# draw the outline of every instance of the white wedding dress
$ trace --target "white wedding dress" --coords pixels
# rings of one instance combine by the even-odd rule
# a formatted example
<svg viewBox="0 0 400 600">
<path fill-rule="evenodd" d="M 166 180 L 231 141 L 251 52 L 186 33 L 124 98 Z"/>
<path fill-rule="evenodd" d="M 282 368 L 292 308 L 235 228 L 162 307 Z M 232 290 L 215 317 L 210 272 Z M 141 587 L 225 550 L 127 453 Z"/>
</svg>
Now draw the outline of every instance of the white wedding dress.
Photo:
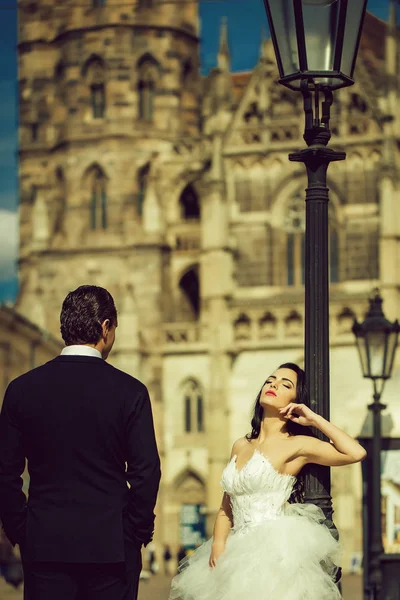
<svg viewBox="0 0 400 600">
<path fill-rule="evenodd" d="M 214 569 L 209 567 L 209 561 L 212 539 L 200 546 L 189 558 L 184 560 L 179 574 L 173 579 L 169 600 L 288 600 L 339 600 L 341 596 L 332 578 L 333 566 L 338 559 L 338 544 L 324 524 L 322 511 L 313 504 L 288 504 L 296 478 L 276 471 L 268 459 L 256 450 L 250 459 L 241 470 L 237 469 L 235 455 L 222 473 L 222 487 L 230 496 L 234 525 L 227 540 L 224 553 L 220 556 Z"/>
</svg>

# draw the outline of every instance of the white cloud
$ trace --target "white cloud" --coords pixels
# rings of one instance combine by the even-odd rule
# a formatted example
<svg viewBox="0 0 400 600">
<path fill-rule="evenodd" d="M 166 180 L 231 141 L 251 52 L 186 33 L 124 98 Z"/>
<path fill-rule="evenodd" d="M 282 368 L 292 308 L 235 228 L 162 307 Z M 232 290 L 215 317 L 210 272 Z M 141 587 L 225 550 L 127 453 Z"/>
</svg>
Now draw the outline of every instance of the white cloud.
<svg viewBox="0 0 400 600">
<path fill-rule="evenodd" d="M 0 281 L 8 280 L 16 274 L 16 264 L 18 248 L 18 213 L 6 210 L 0 210 Z"/>
</svg>

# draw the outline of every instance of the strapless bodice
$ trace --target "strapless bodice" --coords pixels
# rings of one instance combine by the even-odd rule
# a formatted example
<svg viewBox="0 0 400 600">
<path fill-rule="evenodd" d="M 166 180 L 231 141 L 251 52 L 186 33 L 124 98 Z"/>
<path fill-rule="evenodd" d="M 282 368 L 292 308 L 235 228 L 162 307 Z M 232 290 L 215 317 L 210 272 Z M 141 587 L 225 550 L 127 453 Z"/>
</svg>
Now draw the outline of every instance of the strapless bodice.
<svg viewBox="0 0 400 600">
<path fill-rule="evenodd" d="M 240 471 L 236 467 L 236 455 L 232 458 L 223 472 L 221 483 L 224 490 L 230 496 L 233 518 L 233 531 L 237 531 L 257 523 L 276 518 L 282 514 L 283 508 L 290 496 L 296 480 L 295 476 L 279 473 L 272 465 L 268 458 L 257 450 Z"/>
</svg>

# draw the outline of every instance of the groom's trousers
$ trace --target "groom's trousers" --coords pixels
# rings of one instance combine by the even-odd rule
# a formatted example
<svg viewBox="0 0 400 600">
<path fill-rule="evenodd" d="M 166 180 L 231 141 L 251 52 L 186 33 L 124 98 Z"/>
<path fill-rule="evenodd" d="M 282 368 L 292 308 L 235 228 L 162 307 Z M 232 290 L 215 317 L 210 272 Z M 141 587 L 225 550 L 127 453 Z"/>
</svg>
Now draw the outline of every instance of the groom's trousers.
<svg viewBox="0 0 400 600">
<path fill-rule="evenodd" d="M 33 562 L 24 564 L 25 581 L 24 586 L 24 600 L 137 600 L 139 579 L 142 563 L 140 550 L 136 549 L 125 563 L 77 563 Z"/>
</svg>

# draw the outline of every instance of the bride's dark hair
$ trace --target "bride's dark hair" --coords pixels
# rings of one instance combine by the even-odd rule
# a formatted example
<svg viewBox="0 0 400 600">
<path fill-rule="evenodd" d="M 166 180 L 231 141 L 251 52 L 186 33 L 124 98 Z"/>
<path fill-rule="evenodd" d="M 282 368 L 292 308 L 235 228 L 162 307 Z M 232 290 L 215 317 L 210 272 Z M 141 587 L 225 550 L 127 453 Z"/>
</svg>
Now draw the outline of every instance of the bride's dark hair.
<svg viewBox="0 0 400 600">
<path fill-rule="evenodd" d="M 307 404 L 309 396 L 306 381 L 305 371 L 295 363 L 287 362 L 279 366 L 279 369 L 284 368 L 289 369 L 295 372 L 297 376 L 296 395 L 294 402 L 301 404 Z M 259 438 L 263 416 L 263 408 L 260 402 L 261 392 L 268 378 L 262 386 L 256 398 L 251 423 L 252 431 L 245 436 L 248 441 Z M 304 480 L 301 473 L 297 476 L 297 480 L 292 493 L 289 499 L 290 503 L 299 502 L 304 502 Z M 290 435 L 306 434 L 305 427 L 291 421 L 287 421 L 287 430 Z"/>
</svg>

